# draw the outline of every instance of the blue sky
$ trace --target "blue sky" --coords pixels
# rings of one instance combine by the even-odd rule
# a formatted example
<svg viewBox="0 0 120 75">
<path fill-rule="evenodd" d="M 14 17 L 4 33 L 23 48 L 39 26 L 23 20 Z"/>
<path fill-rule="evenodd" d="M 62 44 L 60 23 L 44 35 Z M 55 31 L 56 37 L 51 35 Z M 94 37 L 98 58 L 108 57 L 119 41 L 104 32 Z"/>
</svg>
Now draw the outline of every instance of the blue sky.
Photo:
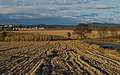
<svg viewBox="0 0 120 75">
<path fill-rule="evenodd" d="M 120 25 L 120 0 L 0 0 L 0 24 L 4 24 L 8 23 L 15 24 L 70 24 L 87 23 L 95 22 L 106 23 L 119 23 Z"/>
</svg>

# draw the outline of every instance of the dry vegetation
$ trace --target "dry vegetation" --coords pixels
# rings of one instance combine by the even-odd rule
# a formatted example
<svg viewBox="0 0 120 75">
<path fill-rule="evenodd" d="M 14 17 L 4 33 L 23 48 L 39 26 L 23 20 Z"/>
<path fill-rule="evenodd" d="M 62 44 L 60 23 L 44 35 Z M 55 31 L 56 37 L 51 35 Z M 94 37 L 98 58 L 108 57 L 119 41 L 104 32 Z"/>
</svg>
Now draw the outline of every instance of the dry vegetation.
<svg viewBox="0 0 120 75">
<path fill-rule="evenodd" d="M 89 44 L 82 41 L 74 40 L 68 40 L 64 41 L 60 40 L 56 41 L 52 41 L 56 38 L 62 38 L 66 37 L 71 38 L 75 38 L 78 36 L 71 34 L 74 32 L 71 30 L 43 30 L 39 31 L 17 31 L 7 32 L 7 36 L 4 37 L 5 42 L 0 42 L 0 75 L 82 75 L 119 75 L 120 73 L 120 52 L 116 50 L 105 49 L 100 47 L 100 46 L 93 44 Z M 68 33 L 69 31 L 69 35 Z"/>
<path fill-rule="evenodd" d="M 35 33 L 34 34 L 47 35 L 54 35 L 67 37 L 67 32 L 70 32 L 72 35 L 73 31 L 74 30 L 41 30 L 37 31 L 14 31 L 12 32 L 19 33 L 33 33 L 31 34 Z M 73 35 L 70 37 L 75 37 L 77 35 Z"/>
<path fill-rule="evenodd" d="M 0 42 L 0 74 L 7 75 L 81 75 L 79 74 L 86 75 L 119 75 L 120 73 L 120 54 L 116 50 L 112 50 L 104 49 L 94 44 L 90 45 L 84 42 L 76 41 L 72 40 L 74 41 L 48 41 L 42 42 L 44 41 L 38 42 Z"/>
<path fill-rule="evenodd" d="M 1 36 L 0 37 L 2 37 L 1 41 L 8 41 L 6 42 L 19 41 L 48 41 L 59 40 L 57 39 L 61 40 L 63 39 L 64 40 L 70 39 L 70 38 L 62 36 L 53 35 L 51 34 L 52 35 L 45 34 L 35 33 L 31 32 L 33 33 L 25 32 L 7 32 L 6 31 L 7 35 L 3 37 L 2 34 L 0 34 Z M 66 35 L 67 35 L 67 34 L 66 33 Z M 4 39 L 5 40 L 3 40 L 3 39 Z"/>
<path fill-rule="evenodd" d="M 75 34 L 72 34 L 75 32 L 72 30 L 41 30 L 37 31 L 14 31 L 12 32 L 19 33 L 33 33 L 31 34 L 35 33 L 34 34 L 47 35 L 52 35 L 61 36 L 68 37 L 67 34 L 69 31 L 71 34 L 71 36 L 69 37 L 74 38 L 78 38 L 79 36 Z M 100 38 L 101 35 L 98 31 L 94 30 L 93 29 L 92 33 L 88 34 L 86 34 L 87 37 L 92 38 Z M 102 36 L 105 36 L 103 35 L 108 36 L 112 36 L 112 35 L 108 30 L 107 34 L 103 34 Z M 120 35 L 120 29 L 118 32 L 118 35 Z M 102 33 L 102 32 L 101 31 L 101 33 Z"/>
</svg>

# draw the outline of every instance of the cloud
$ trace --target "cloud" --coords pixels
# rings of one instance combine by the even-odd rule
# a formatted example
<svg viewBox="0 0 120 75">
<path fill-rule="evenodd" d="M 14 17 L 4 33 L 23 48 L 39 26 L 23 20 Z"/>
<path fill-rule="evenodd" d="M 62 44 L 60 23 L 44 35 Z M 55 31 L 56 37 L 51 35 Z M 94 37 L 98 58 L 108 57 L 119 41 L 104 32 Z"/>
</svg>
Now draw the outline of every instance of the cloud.
<svg viewBox="0 0 120 75">
<path fill-rule="evenodd" d="M 13 20 L 18 19 L 37 19 L 44 16 L 40 15 L 41 14 L 29 14 L 19 13 L 21 14 L 17 14 L 5 15 L 9 18 L 6 19 L 13 19 L 11 20 L 15 19 Z"/>
<path fill-rule="evenodd" d="M 92 20 L 96 22 L 109 23 L 109 22 L 114 23 L 115 21 L 115 19 L 111 18 L 101 18 L 97 19 L 99 18 L 95 18 Z"/>
<path fill-rule="evenodd" d="M 14 20 L 14 22 L 19 20 L 19 21 L 23 22 L 23 20 L 27 21 L 27 19 L 31 21 L 37 22 L 35 21 L 37 18 L 37 21 L 42 20 L 41 23 L 43 23 L 42 21 L 47 20 L 46 22 L 48 22 L 48 20 L 50 20 L 49 22 L 50 24 L 50 21 L 58 23 L 64 23 L 69 21 L 70 24 L 72 21 L 72 20 L 78 23 L 79 22 L 84 22 L 101 21 L 101 22 L 105 21 L 109 22 L 110 21 L 116 21 L 111 19 L 117 18 L 118 20 L 119 16 L 118 16 L 120 13 L 119 4 L 119 0 L 112 2 L 113 0 L 80 0 L 0 0 L 0 20 L 4 20 L 8 21 L 9 20 Z M 106 9 L 109 9 L 109 11 L 104 10 Z M 56 18 L 57 20 L 57 21 L 55 20 Z M 1 24 L 2 21 L 0 21 Z M 64 21 L 65 19 L 66 21 Z M 100 9 L 102 10 L 99 10 Z M 108 18 L 105 18 L 106 17 Z M 58 22 L 59 21 L 61 22 Z"/>
<path fill-rule="evenodd" d="M 9 7 L 5 8 L 7 7 L 3 8 L 0 8 L 1 12 L 0 10 L 0 14 L 5 14 L 14 13 L 27 12 L 36 11 L 34 10 L 41 11 L 55 11 L 64 10 L 68 8 L 56 6 L 45 6 L 47 7 L 40 6 L 42 7 L 38 6 L 40 7 L 36 6 L 19 6 L 17 7 Z"/>
<path fill-rule="evenodd" d="M 92 17 L 96 17 L 100 15 L 100 13 L 86 13 L 82 14 L 78 14 L 73 16 L 79 18 L 83 18 L 90 17 L 88 18 Z"/>
<path fill-rule="evenodd" d="M 43 4 L 48 5 L 46 4 L 57 5 L 68 5 L 82 3 L 88 3 L 94 1 L 100 1 L 98 0 L 8 0 L 10 1 L 6 0 L 0 0 L 0 4 L 3 5 L 16 6 L 22 6 L 20 5 L 24 6 L 28 5 L 32 5 L 39 4 L 37 5 Z"/>
<path fill-rule="evenodd" d="M 67 25 L 73 24 L 73 25 L 77 23 L 78 22 L 74 19 L 70 19 L 65 17 L 61 17 L 59 16 L 57 17 L 47 17 L 35 19 L 23 19 L 25 18 L 21 19 L 16 19 L 14 20 L 15 19 L 2 20 L 4 19 L 0 20 L 0 22 L 3 24 L 64 24 L 62 25 L 67 24 L 69 24 Z"/>
<path fill-rule="evenodd" d="M 1 19 L 0 17 L 0 19 L 9 20 L 9 19 L 13 20 L 24 19 L 33 19 L 46 18 L 52 17 L 57 17 L 59 15 L 56 15 L 48 13 L 41 13 L 43 12 L 39 13 L 26 13 L 22 12 L 24 13 L 14 13 L 4 14 L 0 14 Z M 53 15 L 54 15 L 55 16 L 53 16 Z"/>
<path fill-rule="evenodd" d="M 99 4 L 93 4 L 95 5 L 91 5 L 85 6 L 85 8 L 96 9 L 110 9 L 115 7 L 107 5 Z"/>
<path fill-rule="evenodd" d="M 87 3 L 89 1 L 87 0 L 57 0 L 55 1 L 51 1 L 51 3 L 61 5 L 69 5 L 81 3 Z"/>
<path fill-rule="evenodd" d="M 119 11 L 113 11 L 113 13 L 118 14 L 120 13 Z"/>
</svg>

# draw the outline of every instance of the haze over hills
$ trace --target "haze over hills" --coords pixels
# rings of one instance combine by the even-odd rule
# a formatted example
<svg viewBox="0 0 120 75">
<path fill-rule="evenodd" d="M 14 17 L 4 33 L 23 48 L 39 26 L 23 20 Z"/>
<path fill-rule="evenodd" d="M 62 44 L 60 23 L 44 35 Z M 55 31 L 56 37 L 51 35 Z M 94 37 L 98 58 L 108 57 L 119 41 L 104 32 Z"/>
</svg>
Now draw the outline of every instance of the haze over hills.
<svg viewBox="0 0 120 75">
<path fill-rule="evenodd" d="M 35 26 L 48 27 L 72 27 L 77 25 L 79 24 L 71 24 L 73 25 L 67 24 L 69 25 L 63 24 L 0 24 L 1 25 L 9 25 L 22 26 Z M 85 23 L 92 27 L 103 26 L 108 27 L 106 26 L 110 27 L 108 26 L 116 27 L 120 27 L 120 24 L 110 23 L 101 23 L 96 22 L 92 23 Z M 81 24 L 85 24 L 83 23 L 78 23 Z"/>
</svg>

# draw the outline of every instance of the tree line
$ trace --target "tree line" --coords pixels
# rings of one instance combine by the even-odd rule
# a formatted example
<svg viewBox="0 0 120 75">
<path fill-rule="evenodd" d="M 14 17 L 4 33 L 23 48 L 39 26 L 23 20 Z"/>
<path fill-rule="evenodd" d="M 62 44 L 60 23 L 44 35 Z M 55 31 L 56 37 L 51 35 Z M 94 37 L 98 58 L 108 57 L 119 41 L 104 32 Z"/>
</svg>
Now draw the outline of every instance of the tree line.
<svg viewBox="0 0 120 75">
<path fill-rule="evenodd" d="M 118 33 L 120 29 L 119 29 L 115 27 L 99 27 L 93 28 L 91 27 L 87 24 L 81 24 L 77 25 L 74 29 L 74 34 L 80 35 L 78 36 L 82 39 L 85 39 L 89 37 L 85 34 L 89 34 L 93 32 L 91 31 L 97 31 L 97 32 L 99 36 L 99 38 L 109 37 L 108 36 L 110 33 L 110 36 L 119 36 Z"/>
</svg>

